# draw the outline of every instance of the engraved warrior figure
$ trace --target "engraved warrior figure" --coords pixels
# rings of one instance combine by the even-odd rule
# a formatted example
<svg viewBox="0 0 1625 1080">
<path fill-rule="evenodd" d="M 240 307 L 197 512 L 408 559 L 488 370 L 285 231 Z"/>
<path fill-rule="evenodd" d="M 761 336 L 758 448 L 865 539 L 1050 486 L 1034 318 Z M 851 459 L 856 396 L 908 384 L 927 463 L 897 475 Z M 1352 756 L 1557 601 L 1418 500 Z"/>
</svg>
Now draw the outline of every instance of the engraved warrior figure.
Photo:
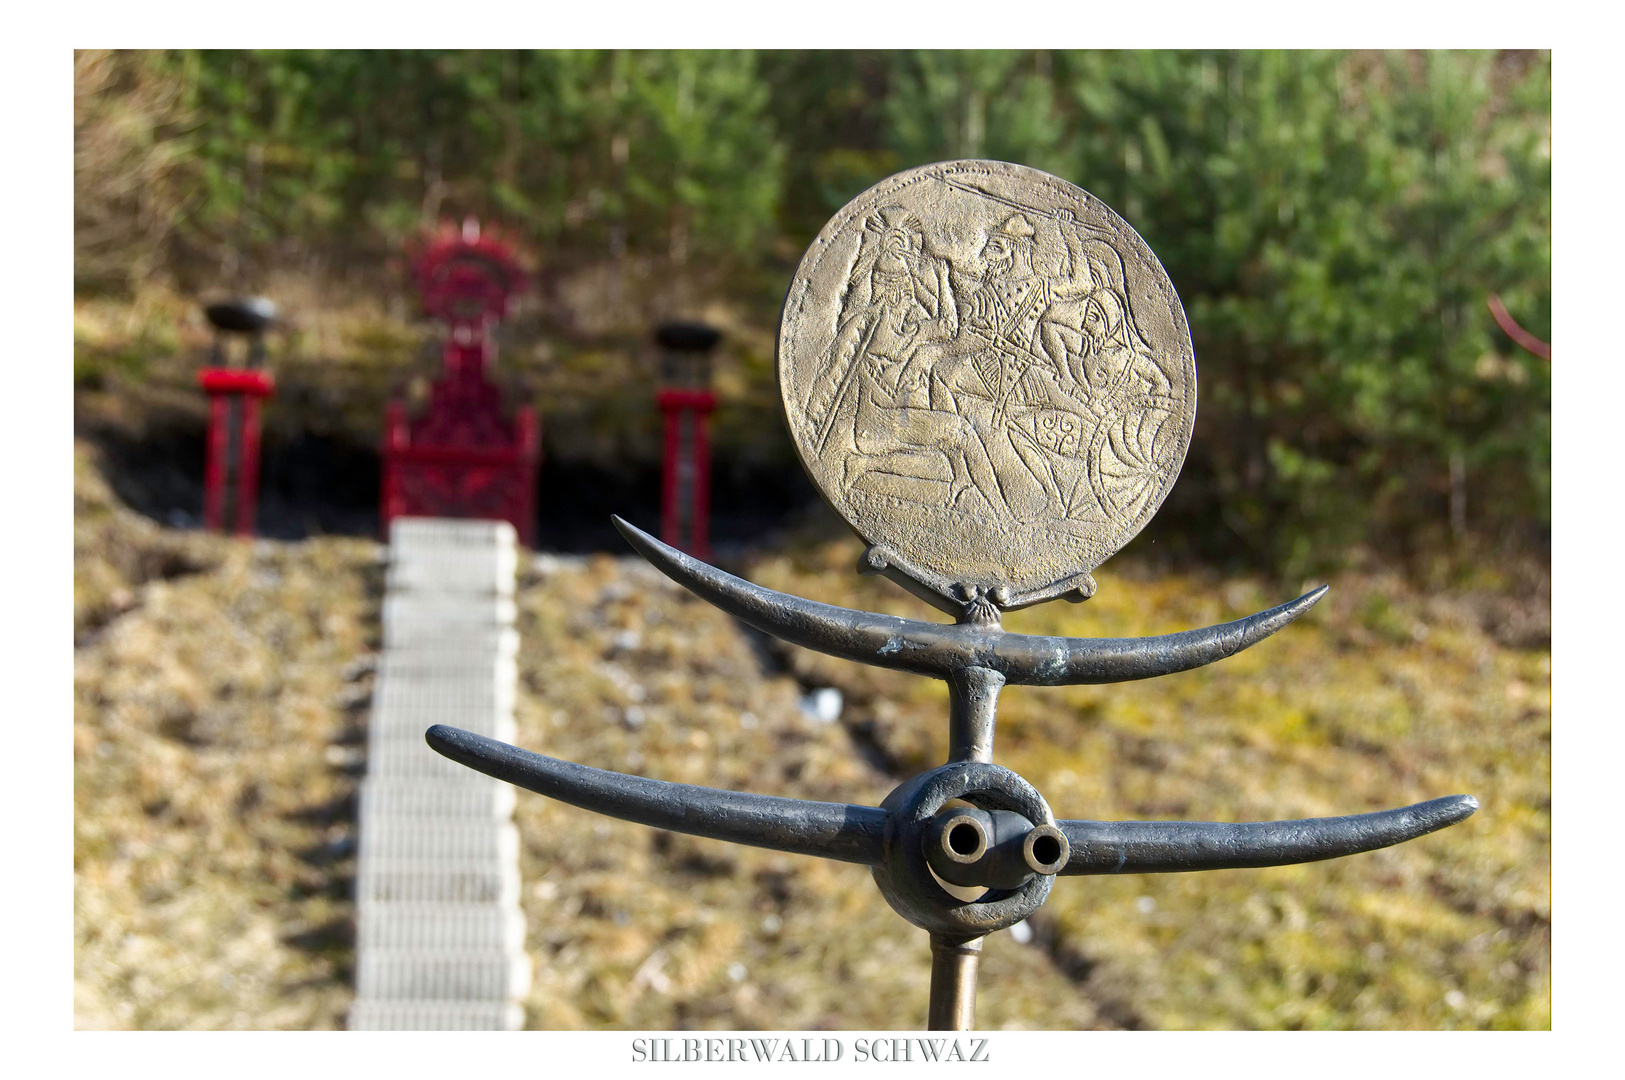
<svg viewBox="0 0 1625 1080">
<path fill-rule="evenodd" d="M 961 335 L 934 370 L 932 405 L 968 418 L 987 451 L 1002 493 L 999 506 L 1023 522 L 1069 512 L 1081 478 L 1057 478 L 1054 464 L 1043 452 L 1077 453 L 1086 443 L 1087 390 L 1077 379 L 1069 345 L 1082 339 L 1077 301 L 1098 287 L 1099 278 L 1071 224 L 1071 213 L 1061 210 L 1054 215 L 1065 247 L 1058 274 L 1042 275 L 1035 267 L 1037 229 L 1026 213 L 1012 214 L 988 233 L 981 255 L 987 271 L 980 285 L 967 299 Z"/>
<path fill-rule="evenodd" d="M 807 417 L 814 427 L 816 452 L 841 468 L 843 484 L 849 486 L 866 474 L 880 474 L 879 487 L 906 498 L 957 506 L 973 486 L 987 499 L 997 497 L 997 482 L 981 445 L 962 416 L 932 408 L 930 400 L 930 358 L 921 347 L 952 338 L 960 327 L 946 259 L 925 252 L 923 227 L 917 216 L 892 205 L 870 215 L 843 295 L 836 335 L 807 404 Z M 932 495 L 946 481 L 946 496 Z"/>
<path fill-rule="evenodd" d="M 992 353 L 985 355 L 982 368 L 989 379 L 994 354 L 1011 361 L 1004 368 L 1022 368 L 1047 360 L 1052 373 L 1061 380 L 1067 376 L 1065 340 L 1056 327 L 1059 305 L 1092 291 L 1097 285 L 1076 232 L 1066 227 L 1072 216 L 1065 210 L 1056 212 L 1066 250 L 1056 276 L 1040 275 L 1035 268 L 1036 230 L 1028 216 L 1020 213 L 1010 216 L 988 236 L 982 255 L 988 272 L 983 284 L 971 297 L 966 323 L 969 332 L 992 346 Z"/>
</svg>

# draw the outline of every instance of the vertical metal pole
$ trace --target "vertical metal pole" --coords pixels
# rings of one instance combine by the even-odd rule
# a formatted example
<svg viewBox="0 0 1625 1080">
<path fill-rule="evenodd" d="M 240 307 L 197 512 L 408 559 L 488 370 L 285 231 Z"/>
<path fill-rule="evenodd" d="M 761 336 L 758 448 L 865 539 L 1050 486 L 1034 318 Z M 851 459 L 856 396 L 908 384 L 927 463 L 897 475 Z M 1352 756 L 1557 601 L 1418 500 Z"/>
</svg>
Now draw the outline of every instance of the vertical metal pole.
<svg viewBox="0 0 1625 1080">
<path fill-rule="evenodd" d="M 999 693 L 1005 683 L 1005 678 L 999 671 L 973 666 L 956 671 L 950 679 L 949 761 L 967 761 L 990 762 L 992 758 L 996 707 Z"/>
<path fill-rule="evenodd" d="M 983 938 L 977 937 L 966 939 L 937 934 L 931 934 L 932 966 L 928 1019 L 928 1030 L 966 1031 L 974 1029 L 976 980 Z"/>
<path fill-rule="evenodd" d="M 983 940 L 981 936 L 965 938 L 931 934 L 932 968 L 928 1017 L 929 1030 L 969 1030 L 973 1028 L 978 967 Z M 998 695 L 1005 683 L 1003 674 L 987 668 L 972 666 L 957 670 L 948 681 L 950 690 L 949 761 L 991 762 Z"/>
</svg>

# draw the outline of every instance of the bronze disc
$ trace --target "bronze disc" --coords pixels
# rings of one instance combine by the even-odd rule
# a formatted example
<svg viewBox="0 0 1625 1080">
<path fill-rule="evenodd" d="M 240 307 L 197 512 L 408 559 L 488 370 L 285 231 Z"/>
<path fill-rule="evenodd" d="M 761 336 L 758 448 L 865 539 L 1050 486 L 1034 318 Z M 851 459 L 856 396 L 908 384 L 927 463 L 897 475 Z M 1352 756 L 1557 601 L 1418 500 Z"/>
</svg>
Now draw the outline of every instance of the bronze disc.
<svg viewBox="0 0 1625 1080">
<path fill-rule="evenodd" d="M 904 576 L 958 606 L 985 597 L 1002 609 L 1093 589 L 1092 571 L 1142 529 L 1166 497 L 1184 460 L 1196 416 L 1196 367 L 1184 311 L 1165 271 L 1140 236 L 1102 202 L 1071 183 L 1035 169 L 1002 162 L 969 160 L 934 164 L 897 173 L 857 196 L 826 224 L 800 263 L 785 300 L 777 343 L 778 380 L 789 426 L 804 465 L 827 500 L 870 546 L 869 566 Z"/>
</svg>

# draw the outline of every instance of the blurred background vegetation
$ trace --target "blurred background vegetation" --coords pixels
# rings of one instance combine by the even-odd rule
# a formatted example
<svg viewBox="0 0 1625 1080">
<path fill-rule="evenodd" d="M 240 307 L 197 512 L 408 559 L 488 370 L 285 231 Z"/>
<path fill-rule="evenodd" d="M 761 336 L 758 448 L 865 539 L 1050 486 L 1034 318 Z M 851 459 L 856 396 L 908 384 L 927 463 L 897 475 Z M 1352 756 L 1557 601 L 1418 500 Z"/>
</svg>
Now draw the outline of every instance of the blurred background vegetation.
<svg viewBox="0 0 1625 1080">
<path fill-rule="evenodd" d="M 1167 268 L 1189 314 L 1202 385 L 1196 432 L 1181 482 L 1149 533 L 1166 547 L 1291 573 L 1328 565 L 1360 545 L 1388 558 L 1546 551 L 1550 522 L 1550 369 L 1499 331 L 1484 303 L 1494 293 L 1537 338 L 1550 338 L 1550 59 L 1547 53 L 587 52 L 264 52 L 77 53 L 76 108 L 76 376 L 80 386 L 187 384 L 201 330 L 192 306 L 198 295 L 261 290 L 282 301 L 293 327 L 281 365 L 285 390 L 270 420 L 271 485 L 279 445 L 318 436 L 364 455 L 376 442 L 382 399 L 425 365 L 401 268 L 402 248 L 427 225 L 473 213 L 525 245 L 540 286 L 510 330 L 503 368 L 543 412 L 549 461 L 617 475 L 652 474 L 659 454 L 653 405 L 627 396 L 628 379 L 650 381 L 648 329 L 662 315 L 709 316 L 730 332 L 720 375 L 719 488 L 797 469 L 777 414 L 771 347 L 781 294 L 806 244 L 837 207 L 890 172 L 939 159 L 986 157 L 1022 162 L 1067 177 L 1103 199 L 1140 231 Z"/>
<path fill-rule="evenodd" d="M 77 1027 L 342 1027 L 353 979 L 354 813 L 378 638 L 377 453 L 386 398 L 420 396 L 437 366 L 436 330 L 417 314 L 405 254 L 423 230 L 473 214 L 520 246 L 536 285 L 501 331 L 497 376 L 544 417 L 541 549 L 521 572 L 519 743 L 577 761 L 695 783 L 871 804 L 945 750 L 941 686 L 769 643 L 648 571 L 605 526 L 609 511 L 653 521 L 660 450 L 651 328 L 662 317 L 706 318 L 725 331 L 716 374 L 715 530 L 723 564 L 769 586 L 863 609 L 939 618 L 889 584 L 850 573 L 860 547 L 805 481 L 781 422 L 772 353 L 780 298 L 807 243 L 839 205 L 894 170 L 953 157 L 1005 158 L 1055 172 L 1101 197 L 1138 229 L 1168 269 L 1190 317 L 1201 385 L 1195 435 L 1179 484 L 1148 529 L 1102 569 L 1096 599 L 1012 614 L 1012 630 L 1093 637 L 1165 633 L 1243 616 L 1329 579 L 1329 598 L 1282 635 L 1218 666 L 1145 684 L 1010 692 L 1001 710 L 1000 760 L 1032 779 L 1062 814 L 1100 818 L 1254 820 L 1359 812 L 1469 791 L 1484 808 L 1464 824 L 1396 849 L 1306 867 L 1078 880 L 1058 888 L 1024 943 L 1001 932 L 987 946 L 980 1017 L 986 1027 L 1533 1028 L 1550 1027 L 1550 368 L 1501 334 L 1485 305 L 1494 293 L 1535 337 L 1550 341 L 1550 53 L 574 52 L 80 52 L 75 61 L 75 1002 Z M 538 979 L 526 1006 L 530 1027 L 907 1027 L 924 1021 L 925 936 L 891 914 L 861 868 L 778 856 L 609 821 L 521 792 L 523 898 Z M 253 545 L 201 533 L 203 299 L 268 294 L 287 316 L 271 344 L 278 391 L 267 414 L 260 532 Z M 845 705 L 833 724 L 800 707 L 811 691 L 835 688 Z"/>
</svg>

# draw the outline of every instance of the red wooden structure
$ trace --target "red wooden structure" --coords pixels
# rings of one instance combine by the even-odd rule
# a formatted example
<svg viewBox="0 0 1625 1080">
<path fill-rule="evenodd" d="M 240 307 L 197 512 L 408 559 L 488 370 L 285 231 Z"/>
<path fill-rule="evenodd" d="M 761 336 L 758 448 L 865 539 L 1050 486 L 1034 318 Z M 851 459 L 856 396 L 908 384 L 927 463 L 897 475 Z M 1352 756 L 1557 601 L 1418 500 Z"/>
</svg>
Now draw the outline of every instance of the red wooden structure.
<svg viewBox="0 0 1625 1080">
<path fill-rule="evenodd" d="M 209 530 L 226 531 L 228 486 L 234 487 L 235 522 L 231 531 L 242 537 L 253 535 L 257 502 L 260 438 L 260 405 L 275 389 L 271 376 L 264 371 L 239 368 L 206 368 L 199 372 L 199 383 L 211 399 L 204 482 L 204 524 Z"/>
<path fill-rule="evenodd" d="M 233 519 L 229 531 L 243 537 L 252 535 L 255 527 L 260 450 L 260 403 L 274 392 L 274 380 L 258 366 L 264 362 L 263 333 L 276 317 L 276 307 L 263 297 L 208 305 L 204 312 L 217 331 L 212 354 L 213 365 L 198 372 L 198 383 L 209 396 L 210 406 L 206 440 L 203 517 L 206 529 L 228 532 L 228 517 Z M 223 338 L 228 332 L 249 336 L 247 367 L 227 367 Z"/>
<path fill-rule="evenodd" d="M 533 408 L 522 404 L 509 420 L 504 414 L 501 391 L 487 376 L 496 351 L 490 335 L 497 321 L 507 315 L 512 297 L 525 286 L 525 276 L 508 247 L 481 234 L 471 218 L 460 233 L 443 234 L 424 249 L 412 271 L 426 313 L 447 323 L 441 375 L 431 387 L 429 405 L 421 416 L 409 418 L 405 402 L 392 401 L 387 408 L 383 453 L 382 524 L 386 537 L 391 520 L 402 515 L 505 520 L 514 525 L 522 543 L 531 544 L 534 532 L 534 495 L 540 459 L 540 428 Z"/>
<path fill-rule="evenodd" d="M 663 323 L 655 336 L 665 351 L 662 374 L 665 385 L 657 392 L 656 403 L 665 415 L 662 490 L 662 540 L 702 561 L 710 559 L 709 542 L 710 454 L 708 436 L 708 417 L 715 407 L 715 398 L 709 387 L 709 353 L 721 336 L 714 328 L 694 323 Z"/>
</svg>

